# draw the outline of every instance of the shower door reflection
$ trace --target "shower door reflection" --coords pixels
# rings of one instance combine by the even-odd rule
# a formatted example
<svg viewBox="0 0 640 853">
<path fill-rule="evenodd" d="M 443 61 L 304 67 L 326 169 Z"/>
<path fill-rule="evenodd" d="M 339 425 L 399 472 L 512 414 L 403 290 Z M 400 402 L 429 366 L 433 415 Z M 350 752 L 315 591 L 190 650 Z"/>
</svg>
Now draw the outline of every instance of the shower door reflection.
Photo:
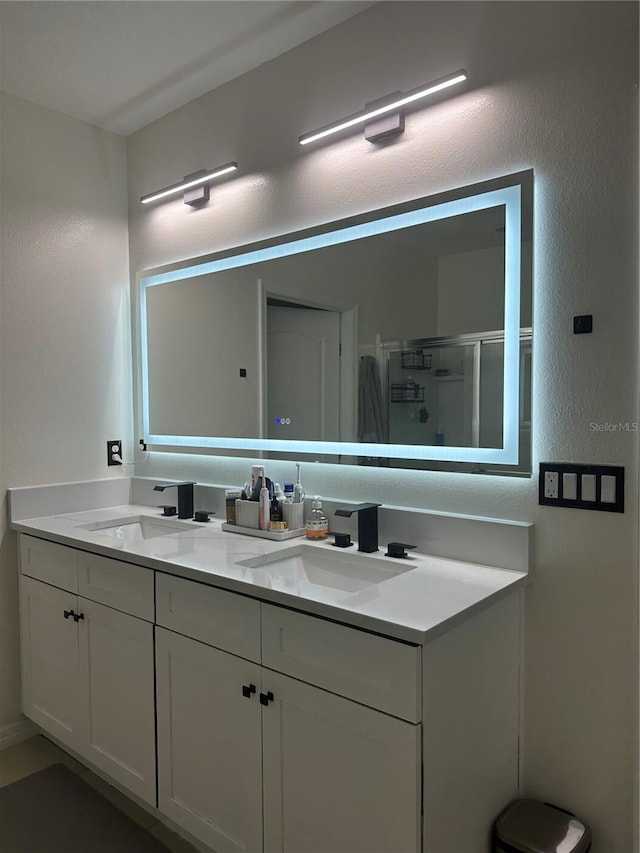
<svg viewBox="0 0 640 853">
<path fill-rule="evenodd" d="M 387 420 L 389 441 L 394 444 L 440 445 L 455 447 L 480 447 L 499 448 L 503 446 L 504 337 L 502 331 L 445 338 L 424 339 L 380 344 L 379 361 L 386 395 L 383 402 Z M 526 365 L 531 359 L 531 329 L 522 329 L 521 334 L 521 364 Z M 524 416 L 519 424 L 521 437 L 530 430 L 530 417 Z M 528 400 L 529 386 L 521 388 L 521 394 Z M 465 470 L 478 470 L 478 466 L 465 466 Z M 438 468 L 437 462 L 423 467 Z M 520 379 L 527 381 L 524 369 Z"/>
</svg>

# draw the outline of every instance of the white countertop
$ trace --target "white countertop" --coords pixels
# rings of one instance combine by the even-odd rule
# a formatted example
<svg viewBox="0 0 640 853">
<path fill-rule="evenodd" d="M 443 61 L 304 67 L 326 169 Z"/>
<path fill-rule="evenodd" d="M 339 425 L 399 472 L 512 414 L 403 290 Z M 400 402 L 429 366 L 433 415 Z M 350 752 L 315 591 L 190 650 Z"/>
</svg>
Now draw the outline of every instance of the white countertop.
<svg viewBox="0 0 640 853">
<path fill-rule="evenodd" d="M 383 581 L 352 592 L 237 564 L 259 556 L 293 548 L 301 544 L 333 553 L 348 553 L 359 560 L 356 547 L 344 550 L 332 547 L 332 538 L 314 544 L 300 537 L 278 542 L 222 531 L 219 519 L 207 523 L 179 522 L 185 530 L 149 539 L 121 539 L 100 530 L 87 530 L 79 526 L 111 519 L 124 519 L 139 516 L 163 518 L 158 510 L 149 506 L 121 505 L 86 511 L 13 521 L 11 527 L 17 531 L 211 585 L 310 613 L 408 642 L 423 644 L 526 583 L 529 577 L 525 572 L 494 568 L 411 552 L 407 559 L 398 560 L 385 557 L 382 551 L 366 556 L 393 569 L 412 568 Z"/>
</svg>

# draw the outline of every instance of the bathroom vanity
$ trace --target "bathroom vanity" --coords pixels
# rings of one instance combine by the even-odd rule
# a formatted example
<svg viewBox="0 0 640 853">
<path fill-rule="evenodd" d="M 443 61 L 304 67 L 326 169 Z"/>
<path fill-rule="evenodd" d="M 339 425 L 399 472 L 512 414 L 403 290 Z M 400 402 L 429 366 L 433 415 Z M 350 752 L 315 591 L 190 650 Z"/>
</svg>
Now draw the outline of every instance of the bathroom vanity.
<svg viewBox="0 0 640 853">
<path fill-rule="evenodd" d="M 520 595 L 527 573 L 414 554 L 406 561 L 336 549 L 328 543 L 270 542 L 222 532 L 219 523 L 166 522 L 153 507 L 127 505 L 11 521 L 19 534 L 23 712 L 42 729 L 121 788 L 216 853 L 235 851 L 360 851 L 368 853 L 487 853 L 492 820 L 518 792 Z"/>
</svg>

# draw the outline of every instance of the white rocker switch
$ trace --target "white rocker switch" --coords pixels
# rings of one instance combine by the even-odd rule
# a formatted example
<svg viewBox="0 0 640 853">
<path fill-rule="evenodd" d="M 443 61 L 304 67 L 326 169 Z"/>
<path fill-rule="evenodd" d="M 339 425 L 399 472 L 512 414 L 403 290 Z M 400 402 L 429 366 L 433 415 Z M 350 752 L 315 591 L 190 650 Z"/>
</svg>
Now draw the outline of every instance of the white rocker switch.
<svg viewBox="0 0 640 853">
<path fill-rule="evenodd" d="M 616 499 L 616 477 L 609 475 L 601 475 L 601 502 L 611 504 L 615 503 Z"/>
<path fill-rule="evenodd" d="M 562 494 L 564 500 L 577 500 L 577 473 L 563 473 L 563 485 Z"/>
<path fill-rule="evenodd" d="M 581 498 L 583 501 L 594 502 L 596 501 L 596 474 L 583 474 L 581 477 Z"/>
</svg>

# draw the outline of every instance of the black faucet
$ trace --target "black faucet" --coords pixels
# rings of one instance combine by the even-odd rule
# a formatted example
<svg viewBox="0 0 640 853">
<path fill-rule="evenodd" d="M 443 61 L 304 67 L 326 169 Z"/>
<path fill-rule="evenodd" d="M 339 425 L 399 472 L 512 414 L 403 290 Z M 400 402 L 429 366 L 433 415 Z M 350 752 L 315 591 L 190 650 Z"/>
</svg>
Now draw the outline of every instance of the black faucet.
<svg viewBox="0 0 640 853">
<path fill-rule="evenodd" d="M 192 519 L 194 514 L 194 482 L 185 482 L 181 483 L 171 483 L 163 485 L 154 485 L 154 491 L 163 491 L 167 488 L 173 487 L 177 487 L 178 497 L 178 518 L 183 519 Z"/>
<path fill-rule="evenodd" d="M 377 508 L 382 505 L 378 503 L 362 503 L 345 507 L 341 507 L 335 510 L 335 516 L 350 517 L 354 513 L 358 512 L 358 551 L 369 553 L 374 552 L 378 550 L 378 517 Z"/>
</svg>

